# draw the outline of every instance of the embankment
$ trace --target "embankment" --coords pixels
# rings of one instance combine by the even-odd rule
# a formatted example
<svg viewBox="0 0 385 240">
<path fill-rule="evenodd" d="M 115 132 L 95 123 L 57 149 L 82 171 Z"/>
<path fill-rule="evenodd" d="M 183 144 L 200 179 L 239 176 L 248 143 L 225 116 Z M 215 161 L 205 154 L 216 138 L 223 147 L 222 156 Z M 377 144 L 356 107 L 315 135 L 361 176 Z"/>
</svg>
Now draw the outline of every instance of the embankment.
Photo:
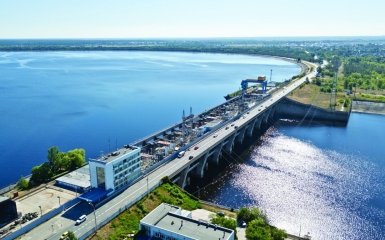
<svg viewBox="0 0 385 240">
<path fill-rule="evenodd" d="M 352 107 L 352 111 L 355 112 L 365 113 L 378 114 L 385 115 L 385 103 L 372 102 L 366 101 L 353 101 Z"/>
<path fill-rule="evenodd" d="M 279 102 L 276 112 L 278 118 L 285 119 L 292 119 L 301 121 L 312 122 L 318 122 L 334 124 L 339 125 L 346 125 L 349 119 L 350 111 L 344 112 L 346 111 L 333 111 L 325 109 L 308 104 L 304 104 L 286 97 Z"/>
</svg>

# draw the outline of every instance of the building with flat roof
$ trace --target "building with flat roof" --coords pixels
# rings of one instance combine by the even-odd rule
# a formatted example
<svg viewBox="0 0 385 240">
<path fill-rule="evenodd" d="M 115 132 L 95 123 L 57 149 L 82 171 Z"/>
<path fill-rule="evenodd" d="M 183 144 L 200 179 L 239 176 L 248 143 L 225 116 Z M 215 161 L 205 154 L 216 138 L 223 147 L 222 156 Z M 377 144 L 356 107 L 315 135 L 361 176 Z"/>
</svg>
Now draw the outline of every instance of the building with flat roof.
<svg viewBox="0 0 385 240">
<path fill-rule="evenodd" d="M 113 191 L 121 188 L 127 185 L 139 176 L 141 172 L 140 167 L 140 153 L 141 149 L 139 147 L 126 145 L 124 147 L 118 150 L 107 155 L 101 157 L 97 159 L 90 159 L 89 162 L 90 179 L 92 188 L 98 188 L 103 189 L 108 191 L 111 190 Z"/>
<path fill-rule="evenodd" d="M 89 165 L 86 165 L 82 167 L 66 174 L 56 179 L 56 183 L 58 186 L 66 188 L 77 192 L 80 193 L 84 192 L 90 189 L 91 186 L 90 181 L 90 176 Z"/>
<path fill-rule="evenodd" d="M 140 230 L 143 230 L 150 238 L 170 240 L 234 240 L 235 234 L 233 230 L 222 227 L 209 223 L 192 219 L 191 212 L 182 209 L 178 207 L 163 203 L 162 203 L 140 221 Z"/>
<path fill-rule="evenodd" d="M 7 224 L 11 222 L 17 218 L 18 216 L 16 204 L 14 201 L 7 197 L 1 196 L 0 197 L 0 227 L 2 227 Z"/>
</svg>

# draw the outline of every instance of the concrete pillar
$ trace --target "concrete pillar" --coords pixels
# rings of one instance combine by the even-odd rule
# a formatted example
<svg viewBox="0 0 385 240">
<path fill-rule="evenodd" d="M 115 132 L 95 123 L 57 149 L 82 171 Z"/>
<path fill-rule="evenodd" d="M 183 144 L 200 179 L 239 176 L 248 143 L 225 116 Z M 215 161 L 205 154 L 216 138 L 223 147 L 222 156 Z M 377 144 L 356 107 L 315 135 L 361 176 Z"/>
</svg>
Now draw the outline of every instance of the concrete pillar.
<svg viewBox="0 0 385 240">
<path fill-rule="evenodd" d="M 226 144 L 225 149 L 228 153 L 231 153 L 233 148 L 235 137 L 237 136 L 235 132 L 233 135 L 229 137 L 228 143 Z"/>
<path fill-rule="evenodd" d="M 209 156 L 209 152 L 207 152 L 201 160 L 200 160 L 196 170 L 197 175 L 201 177 L 199 178 L 203 178 L 204 177 L 204 173 L 205 167 L 207 163 L 207 161 L 210 155 Z"/>
<path fill-rule="evenodd" d="M 186 184 L 187 174 L 188 176 L 190 166 L 187 166 L 180 174 L 179 181 L 178 179 L 178 184 L 181 188 L 185 188 Z"/>
<path fill-rule="evenodd" d="M 263 123 L 266 124 L 267 124 L 269 116 L 271 109 L 269 109 L 269 110 L 265 112 L 263 118 L 264 116 Z"/>
<path fill-rule="evenodd" d="M 244 127 L 243 127 L 240 131 L 238 136 L 236 140 L 238 140 L 236 141 L 242 144 L 242 142 L 243 142 L 246 130 L 246 126 Z"/>
<path fill-rule="evenodd" d="M 263 115 L 259 117 L 257 122 L 255 126 L 258 130 L 261 130 L 262 123 L 264 118 Z"/>
<path fill-rule="evenodd" d="M 222 143 L 216 148 L 213 158 L 214 162 L 218 165 L 219 165 L 219 158 L 224 144 Z"/>
<path fill-rule="evenodd" d="M 276 105 L 274 105 L 271 110 L 269 117 L 269 121 L 273 121 L 274 120 L 274 116 L 276 111 L 276 107 L 277 109 Z"/>
<path fill-rule="evenodd" d="M 252 136 L 255 126 L 258 121 L 258 117 L 256 117 L 252 123 L 251 122 L 250 126 L 247 131 L 247 135 L 250 137 Z"/>
</svg>

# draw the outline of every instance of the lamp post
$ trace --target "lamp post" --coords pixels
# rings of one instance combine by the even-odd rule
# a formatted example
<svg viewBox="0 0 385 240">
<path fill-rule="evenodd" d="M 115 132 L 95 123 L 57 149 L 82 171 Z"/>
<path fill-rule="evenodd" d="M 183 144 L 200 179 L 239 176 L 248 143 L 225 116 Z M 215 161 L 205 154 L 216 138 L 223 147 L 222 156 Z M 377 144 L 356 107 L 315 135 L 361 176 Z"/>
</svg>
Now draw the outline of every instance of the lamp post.
<svg viewBox="0 0 385 240">
<path fill-rule="evenodd" d="M 40 210 L 40 218 L 42 215 L 42 208 L 40 205 L 38 206 Z"/>
<path fill-rule="evenodd" d="M 59 207 L 61 207 L 60 196 L 57 196 L 59 203 Z"/>
<path fill-rule="evenodd" d="M 97 227 L 96 214 L 95 205 L 91 202 L 93 201 L 88 201 L 86 202 L 92 206 L 94 211 L 93 210 L 94 214 L 95 228 L 95 233 L 97 231 Z"/>
</svg>

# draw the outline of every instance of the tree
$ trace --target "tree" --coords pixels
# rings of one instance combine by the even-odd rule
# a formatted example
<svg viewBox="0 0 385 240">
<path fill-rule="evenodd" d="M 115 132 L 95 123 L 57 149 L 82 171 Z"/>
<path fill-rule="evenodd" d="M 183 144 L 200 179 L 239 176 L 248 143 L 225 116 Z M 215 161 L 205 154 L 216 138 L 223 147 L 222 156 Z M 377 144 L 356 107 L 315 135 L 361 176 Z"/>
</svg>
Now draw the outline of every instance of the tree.
<svg viewBox="0 0 385 240">
<path fill-rule="evenodd" d="M 32 170 L 32 175 L 30 179 L 30 183 L 32 187 L 33 186 L 47 181 L 51 179 L 53 175 L 52 173 L 50 164 L 47 162 L 46 162 L 41 165 L 33 167 Z"/>
<path fill-rule="evenodd" d="M 51 171 L 54 173 L 56 173 L 58 170 L 60 159 L 59 152 L 60 152 L 58 147 L 57 146 L 53 146 L 48 149 L 48 157 L 47 155 L 48 162 L 51 168 Z"/>
<path fill-rule="evenodd" d="M 75 236 L 74 232 L 70 231 L 69 230 L 67 237 L 68 240 L 77 240 L 79 239 Z"/>
<path fill-rule="evenodd" d="M 49 160 L 41 165 L 32 168 L 32 175 L 30 179 L 30 185 L 33 186 L 51 180 L 55 176 L 65 171 L 73 170 L 82 166 L 85 164 L 85 149 L 74 149 L 67 152 L 60 152 L 58 147 L 54 146 L 48 149 L 48 153 L 47 158 Z"/>
<path fill-rule="evenodd" d="M 85 151 L 82 149 L 73 149 L 75 150 L 68 151 L 66 154 L 68 158 L 69 163 L 68 168 L 68 170 L 73 170 L 82 166 L 85 164 Z"/>
<path fill-rule="evenodd" d="M 255 219 L 250 222 L 246 230 L 246 238 L 249 240 L 271 240 L 273 239 L 270 232 L 270 227 L 265 224 L 262 219 Z"/>
<path fill-rule="evenodd" d="M 251 221 L 256 219 L 260 219 L 263 221 L 267 222 L 267 220 L 266 215 L 259 210 L 259 209 L 254 207 L 249 209 L 244 207 L 240 209 L 237 216 L 237 219 L 239 222 L 244 221 L 247 223 L 251 222 Z"/>
<path fill-rule="evenodd" d="M 234 229 L 232 230 L 236 231 L 236 225 L 237 227 L 236 220 L 234 219 L 222 216 L 217 216 L 211 219 L 211 223 L 216 224 L 223 227 L 230 229 Z"/>
<path fill-rule="evenodd" d="M 287 233 L 284 230 L 275 228 L 276 227 L 271 227 L 271 235 L 273 239 L 274 240 L 283 240 L 287 237 Z"/>
<path fill-rule="evenodd" d="M 29 185 L 28 179 L 27 181 L 22 175 L 17 183 L 17 188 L 20 190 L 24 190 L 28 189 Z"/>
</svg>

